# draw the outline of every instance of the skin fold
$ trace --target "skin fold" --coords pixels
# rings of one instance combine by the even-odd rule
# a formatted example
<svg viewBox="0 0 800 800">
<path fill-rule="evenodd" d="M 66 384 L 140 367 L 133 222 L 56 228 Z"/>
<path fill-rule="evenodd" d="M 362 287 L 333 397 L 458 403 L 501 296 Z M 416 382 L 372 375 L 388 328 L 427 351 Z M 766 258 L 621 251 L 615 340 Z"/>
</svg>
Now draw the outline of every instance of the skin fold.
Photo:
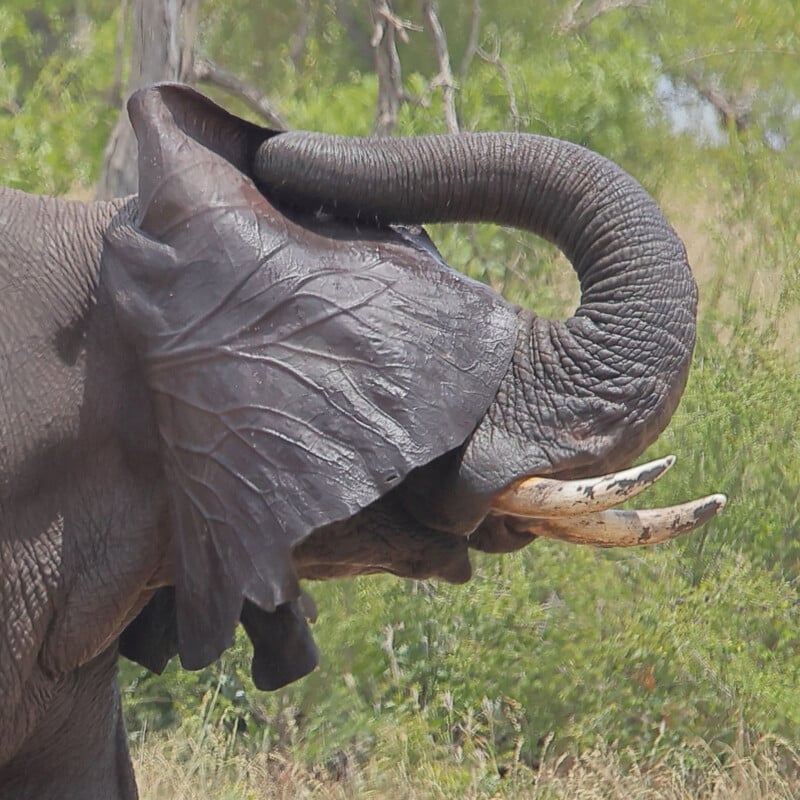
<svg viewBox="0 0 800 800">
<path fill-rule="evenodd" d="M 166 84 L 135 94 L 128 106 L 139 144 L 139 194 L 109 203 L 76 203 L 0 189 L 0 370 L 0 798 L 136 798 L 116 679 L 118 652 L 159 672 L 176 653 L 187 668 L 207 666 L 228 646 L 239 621 L 254 644 L 253 679 L 259 688 L 275 689 L 313 670 L 317 658 L 299 581 L 379 572 L 460 582 L 470 578 L 469 548 L 505 553 L 532 542 L 536 531 L 491 507 L 496 497 L 529 474 L 579 478 L 628 465 L 664 428 L 682 392 L 694 340 L 695 290 L 681 244 L 642 188 L 612 164 L 578 147 L 535 137 L 474 137 L 371 144 L 278 133 L 238 120 L 189 88 Z M 584 299 L 574 318 L 559 323 L 540 319 L 448 267 L 418 224 L 456 219 L 493 221 L 533 231 L 556 242 L 576 264 Z"/>
</svg>

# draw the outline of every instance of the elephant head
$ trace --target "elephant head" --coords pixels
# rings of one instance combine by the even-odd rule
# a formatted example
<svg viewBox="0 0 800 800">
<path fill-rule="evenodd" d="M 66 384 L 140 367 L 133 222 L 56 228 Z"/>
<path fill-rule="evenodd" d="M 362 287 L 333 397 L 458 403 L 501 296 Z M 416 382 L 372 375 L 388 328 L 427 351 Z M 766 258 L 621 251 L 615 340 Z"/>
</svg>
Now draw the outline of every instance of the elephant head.
<svg viewBox="0 0 800 800">
<path fill-rule="evenodd" d="M 153 399 L 166 467 L 177 550 L 174 561 L 179 649 L 186 666 L 206 665 L 226 646 L 245 600 L 268 612 L 299 597 L 297 577 L 326 577 L 385 569 L 403 574 L 439 574 L 458 581 L 468 576 L 467 547 L 498 551 L 520 546 L 539 534 L 609 545 L 650 543 L 677 535 L 707 521 L 724 502 L 719 495 L 650 515 L 606 510 L 659 476 L 672 460 L 588 482 L 586 478 L 628 466 L 665 427 L 683 391 L 694 343 L 696 290 L 681 242 L 647 193 L 622 170 L 596 154 L 566 142 L 528 135 L 487 134 L 395 140 L 362 140 L 270 131 L 243 122 L 185 87 L 165 85 L 135 94 L 128 105 L 141 149 L 138 222 L 107 233 L 104 272 L 122 330 L 137 349 Z M 554 322 L 511 306 L 493 292 L 447 267 L 424 234 L 406 226 L 452 220 L 481 220 L 524 228 L 556 242 L 575 265 L 583 295 L 574 317 Z"/>
<path fill-rule="evenodd" d="M 627 466 L 659 435 L 675 410 L 686 380 L 694 342 L 697 292 L 681 242 L 644 189 L 613 163 L 575 144 L 539 136 L 520 134 L 461 134 L 398 139 L 352 139 L 291 131 L 264 142 L 256 155 L 255 174 L 268 197 L 296 206 L 322 209 L 343 218 L 378 224 L 484 221 L 528 230 L 555 243 L 573 264 L 581 287 L 581 303 L 572 318 L 558 322 L 520 311 L 511 361 L 487 411 L 448 469 L 445 499 L 454 529 L 463 530 L 464 501 L 479 496 L 494 496 L 528 474 L 562 478 L 595 475 Z M 435 520 L 441 509 L 431 509 Z"/>
<path fill-rule="evenodd" d="M 609 510 L 663 474 L 671 459 L 619 473 L 663 430 L 683 391 L 693 346 L 696 293 L 682 245 L 644 189 L 609 161 L 571 144 L 532 136 L 482 135 L 377 141 L 274 132 L 236 118 L 187 87 L 163 84 L 135 94 L 128 107 L 139 143 L 139 195 L 110 203 L 69 203 L 0 189 L 0 271 L 5 287 L 0 343 L 3 364 L 0 469 L 0 691 L 0 797 L 57 796 L 65 786 L 73 797 L 135 797 L 114 675 L 118 650 L 157 670 L 176 652 L 190 669 L 208 665 L 227 647 L 240 620 L 253 643 L 256 685 L 272 689 L 304 675 L 317 663 L 299 580 L 376 572 L 464 581 L 470 576 L 469 548 L 500 552 L 523 546 L 539 535 L 606 545 L 662 542 L 707 521 L 724 503 L 721 495 L 650 513 Z M 542 320 L 447 266 L 418 223 L 478 219 L 521 227 L 552 239 L 571 258 L 581 282 L 582 302 L 574 317 L 562 322 Z M 61 787 L 42 765 L 59 763 Z"/>
</svg>

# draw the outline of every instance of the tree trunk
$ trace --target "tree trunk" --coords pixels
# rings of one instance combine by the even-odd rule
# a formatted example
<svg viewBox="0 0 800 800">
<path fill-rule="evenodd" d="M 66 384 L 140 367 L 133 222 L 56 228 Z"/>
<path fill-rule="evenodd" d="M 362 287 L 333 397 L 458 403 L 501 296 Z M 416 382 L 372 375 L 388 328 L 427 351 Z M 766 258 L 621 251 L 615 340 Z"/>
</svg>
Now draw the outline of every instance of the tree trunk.
<svg viewBox="0 0 800 800">
<path fill-rule="evenodd" d="M 126 98 L 139 88 L 161 81 L 188 81 L 193 73 L 193 56 L 198 24 L 199 0 L 134 0 L 131 66 Z M 137 191 L 136 141 L 124 107 L 105 150 L 103 167 L 97 188 L 97 198 L 104 199 L 128 195 Z M 121 17 L 120 25 L 125 25 L 125 19 Z"/>
<path fill-rule="evenodd" d="M 378 78 L 378 87 L 377 110 L 374 131 L 377 136 L 388 136 L 393 133 L 402 99 L 402 90 L 401 67 L 396 45 L 396 39 L 398 34 L 402 39 L 405 35 L 402 21 L 394 14 L 390 0 L 370 0 L 370 7 L 373 29 L 371 44 L 374 49 L 375 68 Z"/>
</svg>

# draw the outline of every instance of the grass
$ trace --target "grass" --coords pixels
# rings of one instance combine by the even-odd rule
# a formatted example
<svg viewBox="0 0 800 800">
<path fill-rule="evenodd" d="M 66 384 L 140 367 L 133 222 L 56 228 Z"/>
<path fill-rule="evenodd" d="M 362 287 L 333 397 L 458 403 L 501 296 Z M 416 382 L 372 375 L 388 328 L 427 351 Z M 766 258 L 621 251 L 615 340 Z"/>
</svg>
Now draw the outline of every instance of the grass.
<svg viewBox="0 0 800 800">
<path fill-rule="evenodd" d="M 515 762 L 500 768 L 476 746 L 470 759 L 455 750 L 447 760 L 434 748 L 430 759 L 409 770 L 406 761 L 381 755 L 359 764 L 343 752 L 334 764 L 318 765 L 304 763 L 279 752 L 251 752 L 234 747 L 225 732 L 207 731 L 197 738 L 180 731 L 143 740 L 134 755 L 141 800 L 196 800 L 208 798 L 248 800 L 419 800 L 529 798 L 533 800 L 733 800 L 792 800 L 800 795 L 800 754 L 790 743 L 769 736 L 747 746 L 717 749 L 699 741 L 671 755 L 670 761 L 644 765 L 637 754 L 600 744 L 584 753 L 555 754 L 546 740 L 537 770 Z M 403 733 L 395 729 L 393 746 L 403 748 Z"/>
<path fill-rule="evenodd" d="M 312 587 L 323 615 L 314 633 L 324 657 L 320 670 L 279 696 L 255 696 L 246 678 L 248 645 L 213 674 L 172 673 L 167 682 L 180 727 L 131 737 L 142 800 L 243 799 L 463 798 L 777 800 L 800 797 L 800 760 L 795 733 L 800 715 L 796 694 L 800 621 L 798 597 L 800 449 L 796 425 L 800 394 L 797 378 L 797 337 L 781 335 L 800 315 L 789 249 L 800 233 L 794 221 L 728 244 L 723 234 L 729 217 L 745 216 L 752 208 L 720 215 L 687 207 L 676 221 L 697 271 L 702 293 L 700 342 L 689 388 L 680 409 L 652 455 L 678 452 L 681 464 L 648 498 L 657 506 L 709 491 L 726 491 L 731 503 L 718 521 L 684 543 L 650 553 L 605 554 L 541 543 L 522 556 L 485 560 L 466 587 L 410 586 L 388 578 Z M 544 251 L 536 305 L 558 315 L 569 274 Z M 149 712 L 145 699 L 163 684 L 148 677 L 131 694 L 129 729 L 136 732 Z M 470 247 L 501 247 L 490 230 L 447 241 L 465 251 L 452 262 L 469 262 Z M 254 721 L 256 734 L 237 738 L 232 732 L 237 716 Z M 750 290 L 757 275 L 770 275 L 771 298 Z M 554 736 L 537 746 L 535 731 L 553 731 Z M 480 275 L 492 283 L 504 276 Z"/>
<path fill-rule="evenodd" d="M 196 676 L 174 669 L 162 678 L 136 676 L 127 709 L 142 800 L 242 799 L 481 798 L 684 800 L 779 800 L 800 797 L 800 709 L 796 689 L 800 672 L 800 441 L 798 437 L 800 310 L 796 171 L 777 159 L 732 148 L 692 170 L 674 170 L 685 177 L 663 203 L 686 245 L 701 291 L 698 345 L 687 392 L 672 423 L 649 454 L 677 453 L 680 465 L 648 494 L 647 503 L 663 505 L 716 490 L 729 494 L 730 503 L 719 519 L 681 544 L 646 553 L 607 554 L 540 543 L 520 556 L 480 560 L 472 583 L 456 589 L 378 579 L 311 588 L 321 610 L 315 634 L 322 656 L 321 668 L 302 682 L 272 696 L 257 695 L 247 677 L 249 644 L 225 656 L 228 662 Z M 432 231 L 447 260 L 541 314 L 562 317 L 577 303 L 575 279 L 553 249 L 495 228 L 459 226 Z M 148 718 L 163 731 L 136 735 Z M 247 736 L 234 735 L 240 719 L 248 726 Z"/>
</svg>

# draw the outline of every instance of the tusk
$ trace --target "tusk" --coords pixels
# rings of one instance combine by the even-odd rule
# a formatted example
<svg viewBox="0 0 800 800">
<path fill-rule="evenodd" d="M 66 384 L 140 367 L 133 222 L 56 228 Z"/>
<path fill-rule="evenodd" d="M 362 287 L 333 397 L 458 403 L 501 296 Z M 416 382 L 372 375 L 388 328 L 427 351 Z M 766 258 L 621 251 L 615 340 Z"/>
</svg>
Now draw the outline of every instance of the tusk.
<svg viewBox="0 0 800 800">
<path fill-rule="evenodd" d="M 602 511 L 560 519 L 546 518 L 525 520 L 527 531 L 534 535 L 602 547 L 623 547 L 655 544 L 673 539 L 705 524 L 725 506 L 726 498 L 721 494 L 716 494 L 675 506 L 657 509 L 619 511 L 619 510 Z"/>
<path fill-rule="evenodd" d="M 598 477 L 569 481 L 562 481 L 540 477 L 533 477 L 523 480 L 497 497 L 491 507 L 494 512 L 526 517 L 555 517 L 580 515 L 607 510 L 618 504 L 635 496 L 649 487 L 664 474 L 675 463 L 675 456 L 670 456 L 622 471 Z"/>
</svg>

